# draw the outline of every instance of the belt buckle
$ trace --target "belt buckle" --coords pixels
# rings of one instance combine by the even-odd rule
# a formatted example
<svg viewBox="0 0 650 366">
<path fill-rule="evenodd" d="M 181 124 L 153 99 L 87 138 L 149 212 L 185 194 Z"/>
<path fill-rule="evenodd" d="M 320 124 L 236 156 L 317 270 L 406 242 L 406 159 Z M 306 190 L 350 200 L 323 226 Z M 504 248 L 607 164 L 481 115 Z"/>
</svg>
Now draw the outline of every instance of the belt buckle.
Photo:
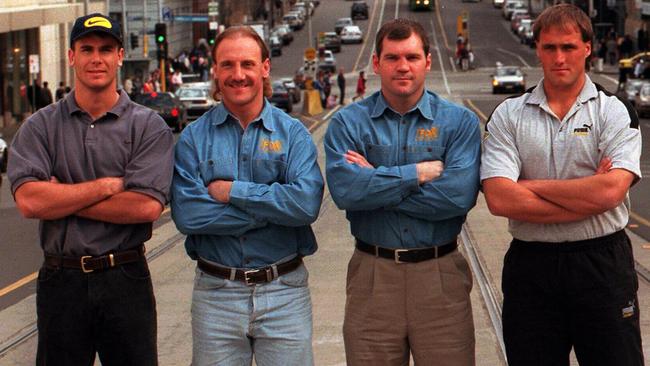
<svg viewBox="0 0 650 366">
<path fill-rule="evenodd" d="M 80 259 L 80 265 L 83 272 L 84 273 L 90 273 L 94 271 L 93 269 L 86 269 L 85 264 L 86 266 L 85 260 L 88 259 L 92 258 L 92 256 L 82 256 Z"/>
<path fill-rule="evenodd" d="M 408 249 L 395 249 L 394 252 L 394 257 L 395 263 L 400 264 L 405 263 L 407 263 L 400 260 L 400 253 L 403 252 L 408 252 Z"/>
<path fill-rule="evenodd" d="M 260 271 L 259 269 L 256 269 L 252 270 L 244 271 L 244 281 L 247 286 L 251 286 L 256 284 L 254 283 L 249 282 L 251 279 L 247 276 L 250 274 L 258 273 Z"/>
</svg>

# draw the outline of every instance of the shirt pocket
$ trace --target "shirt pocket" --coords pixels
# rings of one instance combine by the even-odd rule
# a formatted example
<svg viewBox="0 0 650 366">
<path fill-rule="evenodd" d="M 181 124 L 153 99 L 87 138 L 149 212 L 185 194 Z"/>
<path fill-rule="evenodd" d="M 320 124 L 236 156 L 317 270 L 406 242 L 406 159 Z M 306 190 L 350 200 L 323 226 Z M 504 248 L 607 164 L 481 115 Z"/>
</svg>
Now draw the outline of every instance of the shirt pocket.
<svg viewBox="0 0 650 366">
<path fill-rule="evenodd" d="M 211 182 L 215 180 L 222 180 L 235 181 L 235 167 L 232 158 L 225 157 L 223 158 L 206 160 L 199 163 L 199 173 L 206 187 Z"/>
<path fill-rule="evenodd" d="M 406 163 L 408 164 L 419 163 L 425 161 L 433 161 L 438 160 L 444 162 L 445 147 L 437 145 L 421 145 L 411 145 L 407 146 L 406 157 Z"/>
<path fill-rule="evenodd" d="M 265 184 L 269 185 L 275 183 L 285 184 L 286 180 L 287 164 L 283 161 L 271 159 L 253 159 L 253 175 L 252 179 L 254 183 Z"/>
<path fill-rule="evenodd" d="M 367 143 L 366 146 L 366 157 L 369 163 L 375 168 L 380 166 L 389 167 L 395 165 L 391 160 L 391 152 L 393 149 L 393 145 L 379 145 Z"/>
</svg>

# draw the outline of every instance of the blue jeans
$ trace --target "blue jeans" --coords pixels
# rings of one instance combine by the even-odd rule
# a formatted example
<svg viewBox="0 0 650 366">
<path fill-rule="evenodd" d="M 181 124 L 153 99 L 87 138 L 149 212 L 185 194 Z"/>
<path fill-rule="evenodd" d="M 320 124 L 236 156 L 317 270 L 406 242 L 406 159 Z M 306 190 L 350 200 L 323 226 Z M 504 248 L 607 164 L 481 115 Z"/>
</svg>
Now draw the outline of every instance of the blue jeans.
<svg viewBox="0 0 650 366">
<path fill-rule="evenodd" d="M 36 365 L 92 365 L 97 352 L 103 366 L 136 366 L 157 365 L 156 328 L 156 309 L 153 289 L 147 263 L 142 261 L 122 265 L 115 268 L 86 274 L 77 269 L 57 269 L 42 267 L 39 273 L 37 285 L 38 343 Z"/>
<path fill-rule="evenodd" d="M 197 268 L 194 285 L 192 307 L 193 358 L 192 365 L 197 366 L 209 365 L 230 366 L 252 365 L 253 354 L 258 366 L 313 366 L 312 337 L 312 311 L 308 280 L 308 272 L 303 264 L 297 269 L 278 278 L 270 283 L 248 286 L 239 281 L 233 281 L 209 275 Z"/>
</svg>

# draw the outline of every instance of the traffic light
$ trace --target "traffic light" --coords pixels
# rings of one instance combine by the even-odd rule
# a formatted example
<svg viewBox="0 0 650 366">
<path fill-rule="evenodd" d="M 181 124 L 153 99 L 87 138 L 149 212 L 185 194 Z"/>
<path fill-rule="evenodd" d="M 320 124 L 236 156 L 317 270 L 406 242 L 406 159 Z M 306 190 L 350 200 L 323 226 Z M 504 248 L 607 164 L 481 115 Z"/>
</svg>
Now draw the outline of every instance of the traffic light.
<svg viewBox="0 0 650 366">
<path fill-rule="evenodd" d="M 166 43 L 157 43 L 157 59 L 160 60 L 166 60 L 168 57 L 168 44 Z"/>
<path fill-rule="evenodd" d="M 209 45 L 212 46 L 214 45 L 216 40 L 217 34 L 217 30 L 215 29 L 210 29 L 208 32 L 207 40 Z"/>
<path fill-rule="evenodd" d="M 155 40 L 156 44 L 166 44 L 167 42 L 166 33 L 166 23 L 156 23 L 155 26 Z"/>
<path fill-rule="evenodd" d="M 139 40 L 138 35 L 134 33 L 130 33 L 130 41 L 131 49 L 134 49 L 139 47 Z"/>
</svg>

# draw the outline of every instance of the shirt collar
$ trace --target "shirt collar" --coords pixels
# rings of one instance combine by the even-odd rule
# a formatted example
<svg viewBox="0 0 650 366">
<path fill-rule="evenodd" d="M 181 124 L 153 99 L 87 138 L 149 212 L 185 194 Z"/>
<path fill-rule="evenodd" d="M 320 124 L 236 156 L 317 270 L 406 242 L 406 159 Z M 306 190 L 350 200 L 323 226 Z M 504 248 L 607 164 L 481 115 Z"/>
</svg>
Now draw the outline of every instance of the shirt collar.
<svg viewBox="0 0 650 366">
<path fill-rule="evenodd" d="M 272 117 L 272 110 L 273 108 L 266 98 L 264 98 L 263 108 L 259 116 L 250 123 L 254 123 L 261 120 L 262 124 L 267 130 L 271 131 L 275 131 L 275 125 L 274 120 Z M 238 119 L 228 110 L 223 102 L 217 106 L 214 112 L 213 120 L 212 124 L 216 126 L 222 124 L 228 120 L 228 118 L 232 118 L 234 120 Z"/>
<path fill-rule="evenodd" d="M 575 100 L 579 103 L 584 103 L 598 96 L 598 92 L 596 86 L 591 80 L 589 76 L 585 74 L 585 82 L 581 91 Z M 540 105 L 546 102 L 547 100 L 544 90 L 543 85 L 544 78 L 542 78 L 537 85 L 527 102 L 529 104 L 536 104 Z"/>
<path fill-rule="evenodd" d="M 129 104 L 130 100 L 127 93 L 123 89 L 119 89 L 119 97 L 117 103 L 105 114 L 111 114 L 119 118 L 125 111 Z M 71 92 L 66 95 L 65 100 L 68 110 L 70 115 L 80 112 L 84 112 L 79 106 L 76 101 L 75 96 L 75 88 Z"/>
<path fill-rule="evenodd" d="M 429 92 L 425 90 L 423 94 L 415 106 L 410 110 L 405 114 L 407 114 L 417 109 L 421 115 L 426 119 L 433 120 L 433 116 L 431 104 L 433 96 Z M 384 113 L 386 109 L 392 110 L 386 101 L 381 92 L 377 92 L 378 96 L 374 107 L 370 115 L 371 118 L 375 118 L 380 117 Z"/>
</svg>

